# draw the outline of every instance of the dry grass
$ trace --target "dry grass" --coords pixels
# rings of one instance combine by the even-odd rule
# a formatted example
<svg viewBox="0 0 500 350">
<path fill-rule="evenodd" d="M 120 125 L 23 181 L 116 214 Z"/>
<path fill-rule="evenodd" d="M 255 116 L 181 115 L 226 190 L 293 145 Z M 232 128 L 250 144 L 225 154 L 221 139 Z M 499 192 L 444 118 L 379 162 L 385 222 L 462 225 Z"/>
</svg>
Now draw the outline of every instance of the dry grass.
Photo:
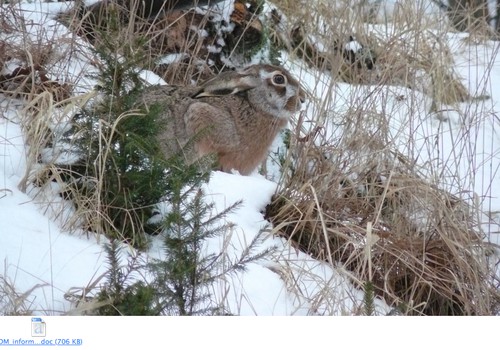
<svg viewBox="0 0 500 350">
<path fill-rule="evenodd" d="M 405 162 L 391 158 L 391 154 L 384 149 L 372 150 L 373 154 L 386 154 L 387 159 L 364 160 L 360 163 L 345 157 L 346 147 L 333 149 L 330 159 L 319 161 L 313 166 L 320 171 L 313 173 L 309 171 L 311 157 L 299 154 L 298 172 L 284 182 L 267 211 L 268 218 L 274 224 L 276 233 L 283 236 L 314 257 L 328 262 L 333 266 L 340 264 L 354 274 L 356 283 L 361 288 L 365 281 L 371 281 L 376 286 L 376 294 L 393 306 L 401 308 L 408 314 L 430 314 L 434 315 L 451 314 L 493 314 L 497 312 L 500 299 L 485 261 L 495 258 L 493 249 L 486 244 L 473 215 L 475 209 L 469 207 L 460 199 L 438 188 L 422 178 Z M 347 164 L 344 169 L 338 164 Z"/>
<path fill-rule="evenodd" d="M 72 57 L 77 56 L 76 43 L 70 38 L 56 35 L 51 26 L 27 21 L 21 8 L 12 3 L 11 5 L 0 8 L 0 24 L 4 30 L 0 40 L 6 51 L 0 53 L 0 63 L 10 65 L 10 70 L 6 70 L 4 74 L 0 74 L 0 94 L 20 100 L 16 109 L 19 119 L 13 120 L 21 126 L 26 144 L 26 170 L 19 184 L 19 189 L 32 195 L 37 203 L 39 203 L 46 213 L 63 224 L 68 224 L 69 215 L 65 210 L 72 206 L 53 196 L 66 186 L 62 175 L 55 164 L 60 152 L 58 148 L 56 130 L 62 130 L 78 108 L 88 101 L 90 94 L 75 96 L 74 88 L 80 77 L 72 77 L 68 72 Z M 70 224 L 65 227 L 76 227 Z"/>
<path fill-rule="evenodd" d="M 6 278 L 5 275 L 0 275 L 0 315 L 17 316 L 23 316 L 32 315 L 33 311 L 32 302 L 32 297 L 31 295 L 36 289 L 45 287 L 45 285 L 37 284 L 23 293 L 16 290 L 14 283 Z"/>
<path fill-rule="evenodd" d="M 481 315 L 498 314 L 499 303 L 498 282 L 492 274 L 498 261 L 497 248 L 484 242 L 488 232 L 482 232 L 483 219 L 480 205 L 485 198 L 474 198 L 466 180 L 444 178 L 443 173 L 457 174 L 458 161 L 435 165 L 432 158 L 422 167 L 418 161 L 436 150 L 416 146 L 418 141 L 410 136 L 407 152 L 401 154 L 393 140 L 391 108 L 386 101 L 381 110 L 372 105 L 377 97 L 392 98 L 383 85 L 410 87 L 397 97 L 401 103 L 410 105 L 408 119 L 411 129 L 424 125 L 420 94 L 426 95 L 429 102 L 426 111 L 437 111 L 460 102 L 473 103 L 486 96 L 472 96 L 454 72 L 453 61 L 446 39 L 446 23 L 436 27 L 436 21 L 422 22 L 426 17 L 418 14 L 418 9 L 401 9 L 390 23 L 380 26 L 368 11 L 330 6 L 324 1 L 318 1 L 317 7 L 297 5 L 295 1 L 275 1 L 285 16 L 274 22 L 272 33 L 276 39 L 291 55 L 304 61 L 311 67 L 330 74 L 316 75 L 319 91 L 326 87 L 328 96 L 314 99 L 315 91 L 311 91 L 310 127 L 301 119 L 293 125 L 290 151 L 285 166 L 294 170 L 285 172 L 266 214 L 275 227 L 274 232 L 316 258 L 347 270 L 349 278 L 361 289 L 368 280 L 375 285 L 377 295 L 406 314 L 458 314 Z M 12 41 L 0 41 L 0 53 L 7 51 L 25 65 L 20 73 L 0 80 L 0 89 L 27 99 L 22 121 L 29 147 L 27 172 L 20 186 L 26 191 L 34 182 L 47 189 L 55 183 L 60 188 L 65 187 L 64 175 L 54 162 L 39 163 L 41 152 L 53 144 L 53 125 L 66 120 L 49 120 L 48 116 L 68 114 L 59 111 L 83 105 L 91 96 L 70 97 L 73 87 L 60 80 L 49 84 L 43 77 L 45 68 L 54 62 L 56 44 L 41 27 L 37 38 L 25 36 L 17 47 L 11 47 Z M 189 12 L 178 19 L 166 18 L 152 25 L 133 18 L 123 26 L 118 40 L 124 44 L 124 51 L 139 38 L 150 55 L 143 67 L 152 68 L 169 82 L 184 83 L 207 78 L 223 67 L 226 62 L 208 63 L 213 57 L 206 47 L 216 41 L 217 37 L 204 37 L 189 27 L 205 23 L 208 18 Z M 69 227 L 81 227 L 96 232 L 110 219 L 101 215 L 98 191 L 92 196 L 79 197 L 77 192 L 71 195 L 79 209 L 63 219 Z M 372 49 L 378 61 L 374 69 L 346 61 L 340 48 L 353 32 L 358 41 Z M 479 125 L 488 111 L 470 109 L 470 117 L 455 138 L 461 142 L 473 142 L 471 130 Z M 24 26 L 20 16 L 13 8 L 0 12 L 0 27 L 5 33 Z M 71 12 L 65 17 L 73 31 L 83 34 L 90 29 L 84 19 Z M 186 57 L 167 66 L 156 66 L 156 59 L 164 53 L 189 52 Z M 344 301 L 331 295 L 330 284 L 326 283 L 319 298 L 331 300 L 333 314 Z M 14 313 L 29 312 L 22 305 L 23 297 L 9 291 Z M 242 22 L 242 32 L 255 33 L 256 19 L 251 16 Z M 339 94 L 338 81 L 356 86 L 348 96 Z M 63 215 L 62 202 L 48 203 L 53 215 Z M 476 164 L 475 155 L 458 149 L 456 158 L 469 157 L 470 164 Z M 348 105 L 339 116 L 335 104 Z M 0 54 L 0 65 L 13 58 Z M 53 201 L 40 192 L 39 201 Z M 471 40 L 485 40 L 477 32 Z M 292 291 L 299 282 L 291 281 L 289 286 Z M 399 132 L 405 132 L 408 125 L 401 125 Z M 372 88 L 368 90 L 359 84 L 371 84 Z M 333 130 L 335 138 L 323 132 Z M 53 90 L 63 87 L 63 95 Z M 317 38 L 323 42 L 321 46 L 315 45 Z M 304 138 L 302 132 L 308 129 L 310 133 Z M 322 81 L 328 75 L 335 80 Z M 468 175 L 473 176 L 476 169 L 471 169 Z M 353 310 L 342 309 L 342 314 Z"/>
<path fill-rule="evenodd" d="M 442 105 L 487 98 L 487 95 L 472 96 L 454 71 L 450 50 L 447 45 L 447 33 L 452 30 L 441 17 L 439 20 L 423 13 L 426 9 L 421 6 L 422 2 L 399 4 L 389 22 L 378 23 L 373 14 L 374 8 L 360 1 L 353 10 L 351 4 L 338 1 L 336 6 L 320 1 L 310 6 L 292 6 L 286 1 L 276 1 L 281 4 L 280 11 L 275 11 L 272 31 L 274 39 L 312 67 L 329 72 L 338 81 L 342 81 L 352 84 L 380 84 L 404 86 L 426 94 L 433 99 L 433 110 L 439 109 Z M 354 62 L 346 58 L 345 47 L 351 37 L 368 49 L 364 50 Z M 373 70 L 368 63 L 373 60 L 376 64 Z M 489 38 L 482 37 L 483 42 Z"/>
<path fill-rule="evenodd" d="M 228 9 L 209 10 L 203 13 L 198 10 L 176 11 L 169 12 L 145 19 L 131 13 L 129 9 L 110 3 L 98 3 L 84 8 L 77 6 L 58 16 L 59 20 L 64 23 L 75 33 L 85 38 L 95 46 L 106 46 L 106 32 L 118 31 L 119 41 L 123 43 L 125 51 L 129 44 L 135 50 L 139 49 L 147 53 L 145 61 L 141 62 L 141 68 L 148 69 L 156 73 L 170 84 L 189 84 L 210 78 L 222 70 L 246 63 L 249 59 L 246 54 L 264 43 L 265 35 L 261 21 L 255 12 L 257 8 L 244 6 L 245 1 L 237 0 L 229 18 L 225 18 L 224 14 Z M 133 13 L 138 3 L 131 3 Z M 109 19 L 114 17 L 120 18 L 118 22 Z M 259 1 L 247 1 L 253 5 Z"/>
<path fill-rule="evenodd" d="M 31 101 L 31 99 L 45 92 L 49 92 L 58 103 L 72 96 L 72 86 L 63 81 L 52 79 L 48 71 L 53 66 L 55 57 L 64 53 L 58 52 L 57 46 L 65 43 L 54 40 L 54 36 L 50 29 L 40 24 L 35 25 L 26 21 L 23 17 L 19 8 L 3 6 L 0 12 L 0 25 L 4 31 L 0 41 L 0 57 L 1 69 L 6 62 L 16 63 L 16 67 L 13 71 L 0 75 L 0 92 L 15 97 Z M 35 32 L 34 27 L 38 27 L 36 36 L 28 35 L 28 31 Z"/>
<path fill-rule="evenodd" d="M 420 130 L 428 127 L 428 118 L 442 118 L 433 112 L 438 112 L 464 102 L 476 106 L 477 101 L 487 99 L 484 95 L 472 96 L 454 71 L 454 63 L 447 39 L 450 28 L 432 21 L 424 22 L 427 17 L 418 12 L 418 8 L 399 8 L 391 22 L 383 25 L 367 24 L 367 18 L 346 7 L 330 8 L 323 2 L 318 2 L 319 11 L 278 1 L 287 18 L 275 31 L 281 42 L 287 44 L 292 53 L 308 62 L 310 66 L 331 73 L 332 80 L 317 78 L 316 85 L 309 86 L 313 97 L 325 89 L 332 93 L 312 101 L 308 116 L 302 115 L 295 124 L 285 165 L 288 169 L 280 182 L 278 190 L 267 210 L 267 217 L 275 227 L 274 232 L 314 257 L 347 270 L 351 280 L 362 290 L 367 280 L 374 284 L 376 295 L 407 315 L 490 315 L 499 313 L 500 297 L 495 271 L 499 260 L 497 247 L 487 243 L 490 232 L 483 231 L 485 220 L 481 204 L 485 200 L 472 193 L 470 178 L 474 179 L 477 167 L 464 172 L 460 165 L 465 158 L 468 164 L 476 164 L 476 154 L 466 151 L 468 144 L 475 143 L 473 134 L 491 113 L 483 109 L 473 110 L 468 108 L 463 118 L 464 123 L 453 130 L 454 157 L 440 161 L 441 136 L 436 133 L 436 141 L 421 141 Z M 375 51 L 377 60 L 373 70 L 356 64 L 347 66 L 340 47 L 351 34 Z M 403 147 L 399 144 L 402 133 L 408 144 Z M 350 89 L 338 84 L 339 80 L 350 83 Z M 411 89 L 389 88 L 384 86 L 404 86 Z M 407 113 L 403 119 L 395 118 L 400 113 Z"/>
</svg>

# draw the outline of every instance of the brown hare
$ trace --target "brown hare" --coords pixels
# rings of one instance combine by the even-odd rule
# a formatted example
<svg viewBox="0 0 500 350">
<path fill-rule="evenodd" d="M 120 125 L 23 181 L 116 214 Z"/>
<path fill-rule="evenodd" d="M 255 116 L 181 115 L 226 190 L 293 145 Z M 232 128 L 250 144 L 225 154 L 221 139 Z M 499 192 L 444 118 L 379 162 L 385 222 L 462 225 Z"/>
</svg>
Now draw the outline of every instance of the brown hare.
<svg viewBox="0 0 500 350">
<path fill-rule="evenodd" d="M 221 170 L 228 172 L 234 169 L 243 175 L 248 175 L 265 159 L 268 149 L 280 130 L 286 126 L 291 116 L 299 110 L 304 100 L 305 95 L 298 82 L 289 72 L 280 67 L 263 64 L 258 64 L 236 71 L 225 72 L 197 86 L 155 86 L 146 89 L 140 102 L 147 107 L 155 105 L 160 108 L 160 122 L 163 127 L 158 138 L 167 157 L 182 150 L 189 164 L 206 155 L 215 154 Z"/>
</svg>

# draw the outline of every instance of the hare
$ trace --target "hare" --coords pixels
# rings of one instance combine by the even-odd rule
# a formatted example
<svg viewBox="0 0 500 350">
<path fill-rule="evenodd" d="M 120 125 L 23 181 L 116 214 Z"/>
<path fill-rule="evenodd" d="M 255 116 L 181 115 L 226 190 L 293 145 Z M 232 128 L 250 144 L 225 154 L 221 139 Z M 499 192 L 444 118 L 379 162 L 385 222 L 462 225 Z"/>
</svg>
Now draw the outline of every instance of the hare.
<svg viewBox="0 0 500 350">
<path fill-rule="evenodd" d="M 160 121 L 162 128 L 159 134 L 159 140 L 167 157 L 180 151 L 184 152 L 187 162 L 192 163 L 206 155 L 215 154 L 221 171 L 229 172 L 234 169 L 243 175 L 248 175 L 265 159 L 268 149 L 280 130 L 284 128 L 293 114 L 300 109 L 305 97 L 298 81 L 285 69 L 273 65 L 259 64 L 250 66 L 242 70 L 225 72 L 207 81 L 199 86 L 155 86 L 146 89 L 140 101 L 147 108 L 155 105 L 160 108 Z"/>
</svg>

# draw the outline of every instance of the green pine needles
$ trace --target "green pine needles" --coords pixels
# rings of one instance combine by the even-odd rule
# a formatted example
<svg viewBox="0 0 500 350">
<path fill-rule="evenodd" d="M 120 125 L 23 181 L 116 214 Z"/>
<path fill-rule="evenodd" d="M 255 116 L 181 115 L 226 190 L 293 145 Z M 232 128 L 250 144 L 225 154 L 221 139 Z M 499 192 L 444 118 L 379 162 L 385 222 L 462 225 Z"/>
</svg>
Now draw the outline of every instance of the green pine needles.
<svg viewBox="0 0 500 350">
<path fill-rule="evenodd" d="M 126 315 L 146 315 L 153 316 L 158 314 L 159 310 L 154 304 L 154 296 L 155 292 L 152 288 L 141 281 L 136 281 L 135 276 L 143 264 L 140 261 L 140 255 L 127 258 L 128 262 L 126 266 L 122 266 L 122 254 L 119 242 L 114 240 L 105 246 L 107 255 L 107 262 L 108 266 L 107 275 L 107 282 L 97 295 L 97 299 L 100 306 L 95 312 L 99 315 L 105 316 Z"/>
<path fill-rule="evenodd" d="M 372 282 L 370 281 L 365 281 L 363 287 L 364 291 L 363 306 L 363 314 L 366 316 L 371 316 L 375 315 L 375 295 L 374 286 Z"/>
<path fill-rule="evenodd" d="M 143 89 L 143 82 L 140 78 L 141 64 L 147 60 L 143 40 L 133 37 L 126 41 L 118 19 L 119 13 L 110 9 L 106 28 L 102 30 L 99 41 L 95 45 L 95 52 L 99 59 L 99 71 L 96 77 L 100 82 L 98 89 L 98 98 L 88 103 L 81 113 L 74 117 L 74 127 L 68 137 L 78 150 L 79 160 L 73 164 L 64 166 L 65 181 L 70 189 L 66 192 L 75 204 L 89 231 L 100 233 L 110 238 L 125 241 L 137 248 L 146 248 L 149 234 L 158 234 L 160 228 L 150 222 L 157 204 L 169 194 L 172 185 L 168 169 L 178 164 L 176 159 L 165 159 L 160 150 L 160 146 L 156 136 L 161 130 L 161 124 L 158 119 L 160 113 L 159 106 L 151 106 L 147 112 L 137 109 L 137 101 Z M 186 182 L 190 181 L 187 173 Z"/>
<path fill-rule="evenodd" d="M 155 233 L 156 228 L 146 223 L 153 213 L 154 207 L 169 190 L 169 178 L 166 170 L 169 166 L 169 160 L 165 160 L 161 154 L 159 144 L 156 138 L 159 128 L 157 108 L 151 108 L 147 114 L 133 109 L 141 86 L 135 66 L 136 59 L 117 59 L 101 52 L 101 57 L 104 61 L 102 74 L 102 100 L 89 107 L 81 114 L 75 118 L 78 139 L 77 143 L 82 155 L 81 160 L 76 164 L 71 165 L 71 174 L 78 174 L 85 179 L 91 179 L 92 183 L 89 188 L 89 181 L 75 181 L 79 186 L 78 192 L 89 199 L 77 201 L 82 204 L 97 199 L 100 216 L 97 227 L 92 227 L 112 238 L 126 240 L 136 247 L 144 247 L 146 240 L 146 233 Z"/>
<path fill-rule="evenodd" d="M 95 312 L 100 315 L 225 315 L 236 314 L 238 310 L 231 310 L 225 296 L 217 292 L 217 286 L 228 282 L 231 274 L 245 271 L 248 264 L 253 263 L 268 256 L 275 248 L 259 249 L 265 232 L 263 229 L 239 254 L 229 254 L 227 248 L 230 244 L 232 223 L 226 222 L 225 217 L 239 206 L 240 202 L 236 203 L 215 215 L 213 203 L 207 203 L 202 190 L 196 185 L 189 186 L 181 185 L 173 188 L 172 195 L 169 201 L 170 206 L 161 223 L 162 257 L 151 259 L 143 264 L 136 264 L 140 259 L 136 256 L 129 258 L 127 265 L 119 262 L 123 261 L 117 241 L 113 241 L 107 246 L 108 262 L 107 281 L 97 296 L 97 300 L 105 305 L 99 307 Z M 219 239 L 225 249 L 212 253 L 208 253 L 208 246 L 214 239 Z M 182 168 L 174 168 L 170 176 L 181 178 Z M 227 286 L 220 290 L 227 291 Z M 137 276 L 147 276 L 142 279 Z"/>
<path fill-rule="evenodd" d="M 154 277 L 153 288 L 158 294 L 157 302 L 161 306 L 162 314 L 173 315 L 220 315 L 226 313 L 222 304 L 213 299 L 210 288 L 216 280 L 221 270 L 220 261 L 222 254 L 203 254 L 208 239 L 223 235 L 228 229 L 227 224 L 221 224 L 223 217 L 236 208 L 241 203 L 236 203 L 217 215 L 211 215 L 212 205 L 206 204 L 201 190 L 193 188 L 183 193 L 178 192 L 172 202 L 172 210 L 167 214 L 163 223 L 164 229 L 162 236 L 164 259 L 155 259 L 148 265 L 148 269 Z"/>
</svg>

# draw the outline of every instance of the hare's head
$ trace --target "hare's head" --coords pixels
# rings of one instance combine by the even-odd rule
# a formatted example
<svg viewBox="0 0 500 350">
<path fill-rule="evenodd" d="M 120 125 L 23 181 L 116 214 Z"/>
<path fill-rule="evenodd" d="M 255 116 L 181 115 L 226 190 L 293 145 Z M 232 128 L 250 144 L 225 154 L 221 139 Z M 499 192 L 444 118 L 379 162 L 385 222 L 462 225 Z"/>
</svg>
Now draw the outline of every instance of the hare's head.
<svg viewBox="0 0 500 350">
<path fill-rule="evenodd" d="M 284 119 L 288 119 L 296 112 L 301 109 L 301 105 L 305 99 L 304 91 L 300 87 L 299 82 L 287 71 L 283 68 L 275 66 L 263 64 L 259 64 L 250 66 L 244 69 L 237 71 L 226 72 L 204 83 L 201 87 L 201 90 L 193 97 L 218 96 L 237 94 L 246 94 L 248 100 L 252 107 L 278 118 Z"/>
</svg>

